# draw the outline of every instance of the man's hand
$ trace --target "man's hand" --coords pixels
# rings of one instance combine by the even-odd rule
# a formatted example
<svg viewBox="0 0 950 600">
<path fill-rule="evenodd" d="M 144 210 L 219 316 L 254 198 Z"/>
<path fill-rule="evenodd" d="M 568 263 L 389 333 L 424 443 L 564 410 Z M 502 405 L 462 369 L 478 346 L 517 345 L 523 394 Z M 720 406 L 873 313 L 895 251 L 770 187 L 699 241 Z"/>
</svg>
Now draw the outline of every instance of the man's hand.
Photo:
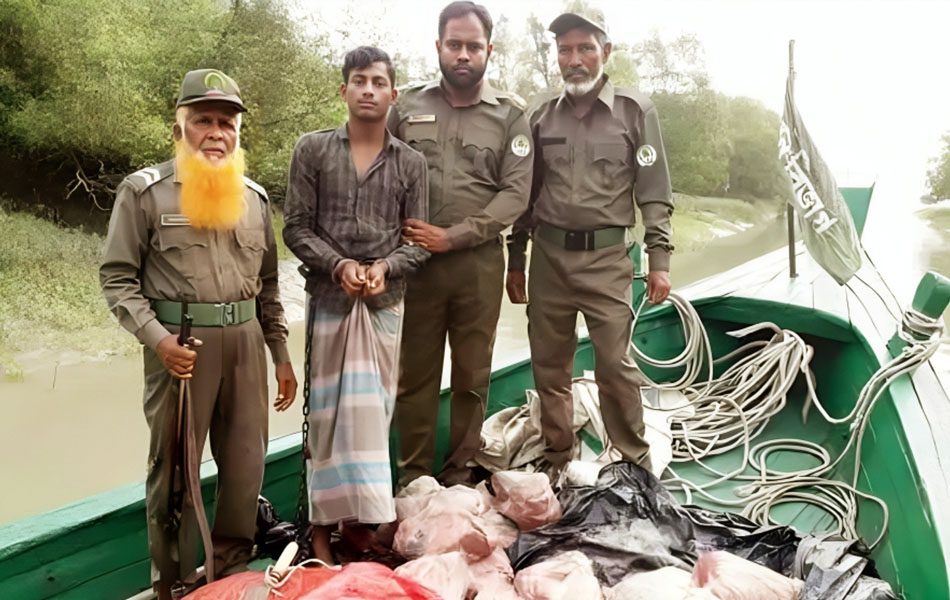
<svg viewBox="0 0 950 600">
<path fill-rule="evenodd" d="M 386 276 L 388 273 L 388 263 L 383 260 L 379 260 L 367 268 L 365 272 L 366 284 L 363 289 L 363 296 L 376 296 L 381 294 L 386 291 L 387 287 L 386 282 Z"/>
<path fill-rule="evenodd" d="M 425 222 L 417 219 L 406 219 L 403 223 L 403 237 L 409 242 L 418 245 L 432 253 L 442 253 L 447 252 L 451 249 L 446 229 Z"/>
<path fill-rule="evenodd" d="M 362 295 L 366 279 L 365 267 L 352 260 L 348 260 L 343 266 L 339 276 L 340 284 L 342 288 L 349 296 L 354 297 Z"/>
<path fill-rule="evenodd" d="M 669 273 L 665 271 L 652 271 L 648 274 L 647 281 L 647 295 L 648 299 L 651 304 L 659 304 L 666 300 L 669 295 L 671 288 L 669 277 Z"/>
<path fill-rule="evenodd" d="M 516 304 L 527 304 L 526 283 L 526 276 L 524 271 L 508 271 L 506 281 L 506 289 L 508 297 L 511 303 Z"/>
<path fill-rule="evenodd" d="M 174 334 L 170 334 L 162 339 L 156 347 L 156 351 L 165 367 L 172 376 L 178 379 L 188 379 L 192 378 L 192 373 L 198 355 L 195 351 L 183 346 L 178 345 L 177 340 L 178 336 Z M 194 346 L 201 346 L 200 340 L 194 340 Z"/>
<path fill-rule="evenodd" d="M 275 372 L 278 388 L 278 393 L 274 403 L 274 407 L 278 412 L 282 412 L 291 406 L 295 398 L 297 387 L 297 381 L 291 363 L 281 363 L 276 365 Z"/>
</svg>

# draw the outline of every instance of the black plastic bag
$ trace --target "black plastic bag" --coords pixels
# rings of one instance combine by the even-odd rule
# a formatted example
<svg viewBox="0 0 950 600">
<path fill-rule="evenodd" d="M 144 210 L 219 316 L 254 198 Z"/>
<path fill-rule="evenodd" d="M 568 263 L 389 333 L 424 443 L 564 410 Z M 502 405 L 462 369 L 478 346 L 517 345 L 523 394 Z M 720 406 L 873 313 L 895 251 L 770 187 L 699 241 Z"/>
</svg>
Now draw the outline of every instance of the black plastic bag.
<svg viewBox="0 0 950 600">
<path fill-rule="evenodd" d="M 709 511 L 696 507 L 682 507 L 652 474 L 632 463 L 618 462 L 604 467 L 595 486 L 565 487 L 559 495 L 563 516 L 560 522 L 521 534 L 509 551 L 514 569 L 518 570 L 570 550 L 578 550 L 592 559 L 596 576 L 604 585 L 613 586 L 629 575 L 669 566 L 690 570 L 697 559 L 697 550 L 725 550 L 779 572 L 789 571 L 795 556 L 798 538 L 790 527 L 761 527 L 737 515 Z"/>
<path fill-rule="evenodd" d="M 258 556 L 266 556 L 277 560 L 287 544 L 297 539 L 298 533 L 296 523 L 281 521 L 273 505 L 264 496 L 258 496 L 258 510 L 256 524 L 255 542 Z"/>
</svg>

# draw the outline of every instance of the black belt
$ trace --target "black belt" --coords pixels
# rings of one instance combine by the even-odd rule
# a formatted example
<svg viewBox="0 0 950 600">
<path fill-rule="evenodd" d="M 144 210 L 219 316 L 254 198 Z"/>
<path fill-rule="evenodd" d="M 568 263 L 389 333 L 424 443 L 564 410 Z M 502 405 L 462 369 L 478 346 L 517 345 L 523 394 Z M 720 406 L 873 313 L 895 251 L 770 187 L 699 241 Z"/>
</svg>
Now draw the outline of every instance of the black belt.
<svg viewBox="0 0 950 600">
<path fill-rule="evenodd" d="M 625 243 L 626 237 L 626 227 L 609 227 L 593 230 L 568 230 L 544 223 L 540 223 L 535 230 L 535 234 L 538 238 L 562 248 L 573 251 L 588 250 L 597 250 Z"/>
</svg>

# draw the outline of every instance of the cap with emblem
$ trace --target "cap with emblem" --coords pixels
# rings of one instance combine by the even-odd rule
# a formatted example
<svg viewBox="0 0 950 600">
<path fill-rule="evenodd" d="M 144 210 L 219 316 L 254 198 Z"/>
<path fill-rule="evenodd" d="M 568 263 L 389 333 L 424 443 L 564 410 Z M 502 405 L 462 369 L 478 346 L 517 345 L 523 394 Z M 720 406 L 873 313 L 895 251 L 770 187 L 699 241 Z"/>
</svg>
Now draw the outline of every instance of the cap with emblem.
<svg viewBox="0 0 950 600">
<path fill-rule="evenodd" d="M 228 102 L 235 105 L 242 112 L 247 110 L 240 97 L 240 91 L 236 83 L 231 77 L 216 69 L 199 69 L 190 71 L 184 76 L 176 107 L 211 101 Z"/>
<path fill-rule="evenodd" d="M 556 35 L 560 35 L 578 27 L 591 28 L 606 35 L 608 34 L 603 13 L 595 9 L 587 11 L 584 15 L 576 13 L 564 13 L 554 19 L 551 23 L 548 29 Z"/>
</svg>

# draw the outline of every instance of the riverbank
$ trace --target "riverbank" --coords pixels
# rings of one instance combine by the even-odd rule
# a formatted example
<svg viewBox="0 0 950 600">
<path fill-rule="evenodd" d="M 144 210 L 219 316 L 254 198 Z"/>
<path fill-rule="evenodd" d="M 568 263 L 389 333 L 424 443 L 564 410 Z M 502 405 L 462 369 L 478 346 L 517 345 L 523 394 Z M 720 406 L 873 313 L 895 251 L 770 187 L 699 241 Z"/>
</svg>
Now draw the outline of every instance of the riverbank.
<svg viewBox="0 0 950 600">
<path fill-rule="evenodd" d="M 137 352 L 138 342 L 120 327 L 107 310 L 99 285 L 98 268 L 104 236 L 79 229 L 64 228 L 37 216 L 0 208 L 0 231 L 4 232 L 0 246 L 0 381 L 22 381 L 25 370 L 36 364 L 69 364 L 126 355 Z M 273 224 L 278 241 L 278 255 L 282 261 L 293 256 L 280 239 L 284 221 L 280 215 L 275 215 Z"/>
<path fill-rule="evenodd" d="M 25 370 L 52 363 L 61 364 L 100 360 L 135 353 L 139 344 L 110 317 L 102 298 L 98 280 L 98 266 L 103 237 L 95 233 L 63 228 L 41 218 L 0 208 L 0 228 L 4 233 L 0 254 L 0 379 L 13 382 L 22 381 Z M 729 236 L 776 218 L 780 205 L 767 202 L 752 203 L 736 199 L 677 195 L 673 221 L 674 241 L 678 254 L 699 251 L 712 240 Z M 288 317 L 291 321 L 303 318 L 302 284 L 290 262 L 281 262 L 282 293 L 288 301 Z M 282 216 L 275 215 L 274 226 L 280 260 L 287 261 L 293 257 L 282 241 Z"/>
</svg>

